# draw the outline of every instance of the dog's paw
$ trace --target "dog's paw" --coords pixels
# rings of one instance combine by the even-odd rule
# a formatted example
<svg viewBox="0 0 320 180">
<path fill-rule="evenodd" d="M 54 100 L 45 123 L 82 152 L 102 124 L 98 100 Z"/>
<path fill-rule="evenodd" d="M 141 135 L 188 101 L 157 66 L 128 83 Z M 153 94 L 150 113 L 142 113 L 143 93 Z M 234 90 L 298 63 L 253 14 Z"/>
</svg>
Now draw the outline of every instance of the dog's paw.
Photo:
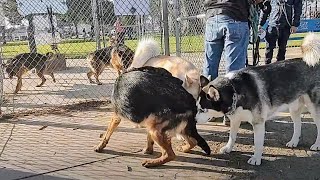
<svg viewBox="0 0 320 180">
<path fill-rule="evenodd" d="M 183 146 L 178 146 L 176 149 L 177 151 L 185 153 L 189 153 L 190 151 L 191 150 L 189 145 L 185 145 Z"/>
<path fill-rule="evenodd" d="M 158 166 L 159 164 L 157 161 L 153 160 L 146 160 L 142 162 L 142 166 L 147 168 L 152 167 Z"/>
<path fill-rule="evenodd" d="M 45 84 L 43 83 L 36 85 L 36 87 L 41 87 Z"/>
<path fill-rule="evenodd" d="M 317 143 L 313 144 L 310 148 L 310 150 L 315 151 L 320 151 L 320 143 Z"/>
<path fill-rule="evenodd" d="M 153 154 L 153 149 L 151 148 L 144 148 L 142 152 L 144 153 L 142 154 L 149 154 L 149 155 Z"/>
<path fill-rule="evenodd" d="M 102 148 L 98 146 L 94 148 L 94 151 L 97 152 L 102 152 L 103 148 Z"/>
<path fill-rule="evenodd" d="M 134 128 L 144 128 L 139 124 L 134 124 Z"/>
<path fill-rule="evenodd" d="M 254 157 L 252 157 L 246 162 L 251 165 L 257 165 L 255 166 L 261 165 L 261 158 L 257 158 L 253 156 Z"/>
<path fill-rule="evenodd" d="M 230 153 L 232 151 L 232 147 L 226 146 L 225 146 L 220 149 L 220 153 L 225 154 L 226 153 Z"/>
<path fill-rule="evenodd" d="M 176 150 L 180 152 L 183 152 L 183 147 L 182 146 L 178 146 L 177 148 L 176 146 Z"/>
<path fill-rule="evenodd" d="M 95 152 L 102 152 L 103 150 L 106 146 L 105 144 L 101 144 L 97 145 L 94 149 Z"/>
<path fill-rule="evenodd" d="M 292 148 L 297 147 L 298 143 L 299 143 L 299 139 L 295 140 L 293 140 L 289 141 L 286 145 L 287 147 Z"/>
</svg>

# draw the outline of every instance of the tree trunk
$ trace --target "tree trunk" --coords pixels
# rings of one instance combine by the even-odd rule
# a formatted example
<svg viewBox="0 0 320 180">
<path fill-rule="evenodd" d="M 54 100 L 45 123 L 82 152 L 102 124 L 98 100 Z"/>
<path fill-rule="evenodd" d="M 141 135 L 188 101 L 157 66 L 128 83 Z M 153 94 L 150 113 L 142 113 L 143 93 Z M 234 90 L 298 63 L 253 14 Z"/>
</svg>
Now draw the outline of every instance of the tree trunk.
<svg viewBox="0 0 320 180">
<path fill-rule="evenodd" d="M 0 26 L 1 37 L 0 42 L 3 42 L 4 45 L 6 43 L 5 30 L 5 26 Z"/>
<path fill-rule="evenodd" d="M 36 43 L 35 40 L 34 36 L 35 32 L 35 29 L 33 23 L 33 15 L 31 14 L 27 16 L 27 21 L 28 19 L 29 25 L 27 30 L 29 45 L 30 53 L 36 53 L 37 51 Z"/>
<path fill-rule="evenodd" d="M 75 21 L 74 23 L 76 34 L 76 38 L 79 38 L 79 33 L 77 25 L 78 25 Z"/>
</svg>

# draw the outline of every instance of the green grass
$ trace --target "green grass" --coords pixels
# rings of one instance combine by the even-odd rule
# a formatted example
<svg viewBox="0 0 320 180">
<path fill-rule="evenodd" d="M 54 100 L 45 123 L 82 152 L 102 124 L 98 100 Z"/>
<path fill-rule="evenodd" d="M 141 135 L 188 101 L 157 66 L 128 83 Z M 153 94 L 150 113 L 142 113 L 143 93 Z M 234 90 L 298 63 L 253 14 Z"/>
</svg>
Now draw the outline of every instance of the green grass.
<svg viewBox="0 0 320 180">
<path fill-rule="evenodd" d="M 96 43 L 91 41 L 79 39 L 70 39 L 59 43 L 58 47 L 61 53 L 65 54 L 67 58 L 82 58 L 86 57 L 89 52 L 93 52 L 95 49 Z M 185 36 L 181 37 L 181 52 L 204 52 L 204 37 L 201 35 L 197 35 L 195 36 Z M 10 42 L 3 46 L 3 54 L 4 58 L 10 58 L 18 54 L 23 53 L 29 52 L 29 48 L 26 41 L 21 41 L 19 42 Z M 39 53 L 51 52 L 51 48 L 50 45 L 38 45 L 37 48 Z M 171 36 L 169 40 L 170 40 L 170 52 L 175 54 L 176 50 L 176 41 L 175 37 Z M 132 50 L 136 49 L 137 44 L 137 40 L 126 40 L 125 42 L 127 46 L 129 46 Z M 296 47 L 301 46 L 302 40 L 292 40 L 288 42 L 288 46 Z M 307 33 L 300 33 L 291 35 L 291 37 L 304 37 Z M 155 40 L 160 44 L 160 37 L 155 37 Z M 259 48 L 265 48 L 265 43 L 261 43 Z"/>
</svg>

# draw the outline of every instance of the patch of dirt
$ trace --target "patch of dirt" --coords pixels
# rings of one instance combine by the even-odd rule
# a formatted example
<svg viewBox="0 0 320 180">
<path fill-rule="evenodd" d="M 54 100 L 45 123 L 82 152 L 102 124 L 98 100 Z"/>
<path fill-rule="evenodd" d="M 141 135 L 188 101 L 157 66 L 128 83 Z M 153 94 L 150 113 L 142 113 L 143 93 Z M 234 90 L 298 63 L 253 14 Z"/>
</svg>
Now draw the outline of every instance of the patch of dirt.
<svg viewBox="0 0 320 180">
<path fill-rule="evenodd" d="M 47 107 L 39 109 L 39 108 L 32 110 L 20 111 L 16 113 L 5 114 L 4 113 L 0 119 L 0 120 L 4 120 L 21 117 L 24 116 L 29 116 L 31 115 L 36 116 L 40 116 L 48 114 L 61 115 L 65 114 L 69 112 L 86 111 L 94 110 L 98 110 L 103 107 L 105 109 L 110 110 L 111 108 L 109 107 L 111 103 L 111 101 L 107 100 L 109 101 L 90 101 L 78 103 L 70 105 L 66 105 L 54 107 L 48 108 L 50 107 Z"/>
<path fill-rule="evenodd" d="M 228 136 L 229 128 L 221 125 L 221 123 L 213 123 L 211 127 L 207 130 L 202 130 L 201 128 L 202 135 L 208 143 L 212 151 L 211 157 L 221 160 L 227 163 L 221 172 L 223 174 L 230 174 L 232 179 L 313 179 L 320 179 L 319 165 L 320 163 L 320 151 L 310 151 L 311 144 L 312 146 L 315 141 L 317 136 L 317 130 L 311 119 L 303 118 L 302 133 L 298 147 L 294 148 L 290 148 L 286 147 L 286 143 L 291 139 L 293 132 L 293 124 L 289 117 L 284 118 L 268 121 L 267 121 L 266 126 L 265 145 L 262 163 L 260 166 L 254 166 L 247 164 L 247 161 L 253 153 L 254 149 L 252 126 L 249 124 L 242 124 L 237 137 L 236 143 L 233 149 L 234 151 L 229 154 L 222 154 L 218 151 L 228 142 Z M 181 142 L 174 141 L 174 146 L 179 146 Z M 202 163 L 201 159 L 197 159 L 198 163 Z M 201 151 L 198 147 L 197 150 Z"/>
</svg>

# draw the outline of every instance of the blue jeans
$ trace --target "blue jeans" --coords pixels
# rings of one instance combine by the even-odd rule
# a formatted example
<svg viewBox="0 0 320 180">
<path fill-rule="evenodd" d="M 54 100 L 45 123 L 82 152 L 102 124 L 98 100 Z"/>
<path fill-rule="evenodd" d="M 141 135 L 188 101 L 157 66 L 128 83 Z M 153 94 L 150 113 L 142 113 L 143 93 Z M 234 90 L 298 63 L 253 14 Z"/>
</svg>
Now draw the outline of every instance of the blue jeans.
<svg viewBox="0 0 320 180">
<path fill-rule="evenodd" d="M 215 79 L 218 75 L 219 64 L 224 49 L 224 53 L 226 64 L 226 73 L 231 71 L 238 70 L 245 67 L 247 55 L 247 49 L 249 42 L 249 29 L 248 22 L 244 22 L 236 21 L 228 16 L 222 15 L 216 15 L 216 16 L 208 18 L 206 23 L 205 38 L 205 55 L 206 55 L 203 67 L 203 75 L 207 76 L 211 75 L 211 79 Z"/>
</svg>

